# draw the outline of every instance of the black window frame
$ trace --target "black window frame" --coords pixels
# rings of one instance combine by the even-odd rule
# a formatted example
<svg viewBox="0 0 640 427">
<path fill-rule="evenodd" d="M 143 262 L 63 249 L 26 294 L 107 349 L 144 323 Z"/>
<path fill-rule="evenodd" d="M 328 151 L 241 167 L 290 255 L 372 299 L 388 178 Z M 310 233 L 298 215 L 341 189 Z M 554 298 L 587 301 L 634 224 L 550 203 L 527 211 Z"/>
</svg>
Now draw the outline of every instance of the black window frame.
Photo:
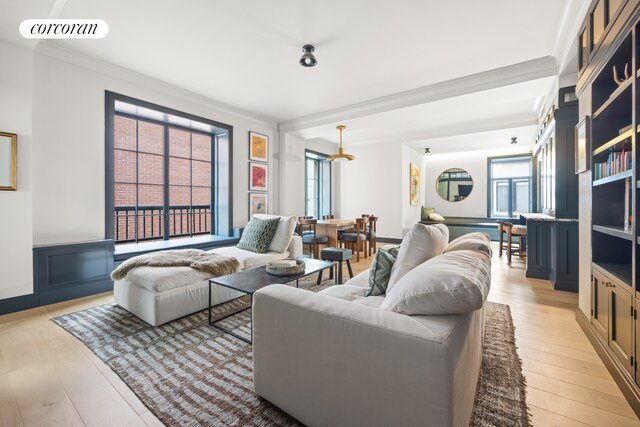
<svg viewBox="0 0 640 427">
<path fill-rule="evenodd" d="M 169 202 L 169 162 L 170 156 L 168 148 L 170 128 L 203 134 L 212 137 L 211 158 L 211 204 L 210 215 L 211 227 L 210 236 L 233 236 L 233 126 L 128 96 L 105 90 L 105 238 L 115 240 L 115 227 L 114 223 L 115 207 L 115 141 L 115 116 L 121 116 L 163 126 L 165 147 L 163 156 L 164 168 L 164 196 L 163 241 L 169 241 L 169 215 L 166 209 Z M 208 125 L 224 130 L 227 137 L 227 158 L 221 159 L 218 140 L 219 136 L 191 128 L 142 116 L 132 115 L 115 110 L 116 101 L 118 101 Z M 220 197 L 220 186 L 224 180 L 228 182 L 226 199 Z M 228 173 L 222 173 L 219 163 L 224 160 Z M 183 238 L 178 239 L 188 246 L 190 238 Z M 224 206 L 223 210 L 218 206 Z M 177 241 L 174 235 L 173 241 Z"/>
<path fill-rule="evenodd" d="M 509 194 L 513 195 L 513 180 L 519 180 L 527 178 L 529 182 L 529 212 L 535 212 L 536 208 L 536 202 L 534 196 L 536 194 L 534 186 L 536 185 L 534 177 L 536 173 L 532 154 L 521 154 L 517 155 L 496 156 L 487 158 L 487 217 L 498 219 L 511 219 L 516 218 L 513 214 L 513 197 L 510 196 L 508 202 L 508 216 L 492 216 L 493 194 L 493 184 L 494 180 L 508 180 L 509 184 Z M 528 159 L 530 165 L 529 172 L 529 176 L 512 177 L 506 178 L 493 178 L 492 173 L 492 165 L 494 162 L 499 163 L 519 163 L 524 159 Z"/>
<path fill-rule="evenodd" d="M 316 169 L 320 174 L 320 163 L 328 162 L 329 168 L 329 178 L 328 182 L 329 188 L 329 206 L 328 212 L 332 212 L 332 200 L 333 196 L 332 191 L 332 163 L 328 159 L 329 155 L 312 150 L 307 149 L 305 153 L 305 206 L 304 210 L 306 215 L 311 216 L 316 219 L 322 219 L 323 206 L 320 202 L 322 198 L 320 197 L 323 189 L 321 176 L 317 180 L 318 182 L 316 190 L 316 194 L 318 194 L 318 202 L 316 206 L 316 212 L 312 213 L 308 213 L 308 202 L 309 198 L 308 189 L 309 172 L 308 164 L 308 160 L 312 160 L 318 163 Z"/>
</svg>

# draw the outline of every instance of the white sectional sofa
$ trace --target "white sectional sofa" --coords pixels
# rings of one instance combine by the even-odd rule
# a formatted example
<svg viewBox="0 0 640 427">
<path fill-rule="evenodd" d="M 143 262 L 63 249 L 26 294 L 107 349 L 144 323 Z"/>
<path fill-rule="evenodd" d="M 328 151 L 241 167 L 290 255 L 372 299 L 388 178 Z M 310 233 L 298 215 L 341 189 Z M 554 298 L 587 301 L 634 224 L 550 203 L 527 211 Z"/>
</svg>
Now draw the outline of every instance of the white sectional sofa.
<svg viewBox="0 0 640 427">
<path fill-rule="evenodd" d="M 187 267 L 156 267 L 140 266 L 129 271 L 124 279 L 114 281 L 114 298 L 115 302 L 152 326 L 157 326 L 198 311 L 208 308 L 209 279 L 212 275 Z M 271 260 L 302 256 L 302 239 L 293 235 L 297 219 L 293 217 L 281 217 L 282 230 L 280 224 L 269 249 L 287 247 L 285 251 L 270 251 L 266 253 L 256 253 L 234 247 L 223 247 L 210 250 L 210 252 L 236 258 L 239 262 L 241 270 L 265 265 Z M 244 295 L 236 291 L 215 285 L 212 289 L 212 305 L 219 304 Z M 260 218 L 276 217 L 267 215 L 256 215 Z M 290 225 L 287 221 L 293 221 L 293 226 Z"/>
<path fill-rule="evenodd" d="M 440 300 L 430 309 L 461 311 L 470 304 L 478 309 L 458 314 L 426 315 L 408 315 L 388 309 L 390 294 L 401 290 L 387 291 L 387 295 L 365 297 L 369 271 L 364 271 L 343 285 L 332 286 L 318 293 L 279 285 L 268 287 L 254 294 L 253 321 L 254 387 L 258 394 L 309 426 L 468 426 L 473 408 L 474 399 L 482 358 L 482 345 L 484 333 L 484 301 L 488 292 L 491 250 L 488 239 L 476 235 L 474 244 L 457 245 L 464 253 L 438 255 L 406 273 L 406 281 L 425 280 L 429 276 L 436 278 L 433 301 Z M 457 278 L 458 270 L 463 277 L 461 281 L 478 285 L 475 296 L 458 294 L 452 301 L 445 301 L 436 293 L 445 291 Z M 466 270 L 461 259 L 474 260 Z M 411 311 L 419 308 L 405 304 L 401 310 Z M 403 289 L 405 296 L 412 292 Z M 470 288 L 455 292 L 468 292 Z M 401 280 L 393 286 L 401 286 Z"/>
</svg>

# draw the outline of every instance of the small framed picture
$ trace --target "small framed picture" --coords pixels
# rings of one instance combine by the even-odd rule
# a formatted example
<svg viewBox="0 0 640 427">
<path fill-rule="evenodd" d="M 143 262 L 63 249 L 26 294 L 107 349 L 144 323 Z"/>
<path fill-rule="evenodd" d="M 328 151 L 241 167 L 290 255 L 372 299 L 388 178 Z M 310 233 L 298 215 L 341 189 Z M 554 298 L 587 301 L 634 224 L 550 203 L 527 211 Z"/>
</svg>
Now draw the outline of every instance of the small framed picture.
<svg viewBox="0 0 640 427">
<path fill-rule="evenodd" d="M 268 207 L 268 193 L 249 193 L 249 220 L 255 214 L 266 214 Z"/>
<path fill-rule="evenodd" d="M 269 144 L 269 137 L 255 132 L 249 131 L 249 160 L 254 161 L 264 162 L 268 162 Z"/>
<path fill-rule="evenodd" d="M 17 186 L 16 180 L 17 172 L 17 134 L 0 132 L 0 190 L 17 191 Z"/>
<path fill-rule="evenodd" d="M 590 159 L 591 155 L 590 150 L 590 116 L 586 116 L 575 126 L 575 173 L 578 174 L 589 170 L 590 166 Z"/>
<path fill-rule="evenodd" d="M 249 191 L 268 191 L 268 166 L 265 164 L 250 162 L 249 165 Z"/>
</svg>

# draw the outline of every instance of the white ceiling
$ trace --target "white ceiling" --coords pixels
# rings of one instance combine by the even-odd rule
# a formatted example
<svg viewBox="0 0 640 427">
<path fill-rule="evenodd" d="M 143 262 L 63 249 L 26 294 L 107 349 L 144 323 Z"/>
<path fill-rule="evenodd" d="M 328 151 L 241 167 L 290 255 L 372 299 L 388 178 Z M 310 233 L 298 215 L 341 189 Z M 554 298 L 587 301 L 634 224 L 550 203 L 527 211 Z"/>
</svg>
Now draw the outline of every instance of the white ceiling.
<svg viewBox="0 0 640 427">
<path fill-rule="evenodd" d="M 473 141 L 472 135 L 483 135 L 482 146 L 486 144 L 486 138 L 492 138 L 491 131 L 496 131 L 493 147 L 499 147 L 501 142 L 508 144 L 510 138 L 504 138 L 505 130 L 513 129 L 513 136 L 518 136 L 523 145 L 528 145 L 531 141 L 537 121 L 536 107 L 542 102 L 541 95 L 547 94 L 554 83 L 555 78 L 549 77 L 521 83 L 417 105 L 342 121 L 347 127 L 343 133 L 343 142 L 345 147 L 366 143 L 404 143 L 417 148 L 431 146 L 433 152 L 439 151 L 435 147 L 441 145 L 450 150 L 460 135 L 467 135 L 466 141 Z M 337 143 L 339 134 L 333 122 L 324 125 L 302 129 L 294 133 L 306 139 L 321 139 Z M 478 149 L 471 145 L 468 149 Z"/>
<path fill-rule="evenodd" d="M 526 61 L 549 57 L 566 64 L 565 34 L 574 39 L 574 28 L 582 19 L 574 13 L 584 8 L 588 0 L 468 0 L 458 1 L 424 0 L 376 1 L 370 0 L 282 0 L 275 2 L 260 0 L 183 0 L 0 0 L 0 39 L 32 47 L 34 42 L 23 40 L 17 32 L 22 19 L 44 17 L 105 19 L 110 27 L 110 34 L 103 40 L 64 40 L 51 43 L 142 73 L 232 106 L 278 122 L 314 115 Z M 526 133 L 533 123 L 542 98 L 548 94 L 554 82 L 543 78 L 527 84 L 512 84 L 448 99 L 433 101 L 355 118 L 346 123 L 345 141 L 360 143 L 383 140 L 404 142 L 416 147 L 426 146 L 430 140 L 449 146 L 456 135 L 487 135 L 507 129 Z M 337 141 L 336 120 L 327 119 L 319 125 L 300 131 L 305 137 Z M 308 69 L 298 65 L 302 44 L 315 43 L 318 66 Z M 531 136 L 521 136 L 528 142 Z"/>
</svg>

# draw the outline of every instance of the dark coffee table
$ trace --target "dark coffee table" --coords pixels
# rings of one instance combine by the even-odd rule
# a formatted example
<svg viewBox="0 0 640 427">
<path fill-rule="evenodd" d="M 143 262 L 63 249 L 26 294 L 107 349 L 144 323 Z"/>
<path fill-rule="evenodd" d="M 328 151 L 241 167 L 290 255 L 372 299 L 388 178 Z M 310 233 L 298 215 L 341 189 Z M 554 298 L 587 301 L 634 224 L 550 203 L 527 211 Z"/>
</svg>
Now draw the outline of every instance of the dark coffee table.
<svg viewBox="0 0 640 427">
<path fill-rule="evenodd" d="M 253 339 L 248 340 L 244 337 L 237 334 L 216 324 L 221 321 L 239 313 L 251 309 L 253 300 L 253 294 L 257 291 L 267 286 L 275 284 L 285 284 L 295 281 L 298 288 L 300 279 L 315 273 L 334 267 L 334 262 L 305 258 L 295 258 L 303 261 L 305 264 L 305 270 L 300 274 L 288 276 L 278 276 L 272 275 L 266 272 L 266 266 L 258 267 L 241 271 L 233 274 L 210 279 L 209 282 L 209 304 L 208 321 L 209 325 L 219 330 L 245 342 L 251 344 Z M 250 296 L 251 300 L 249 307 L 227 314 L 222 317 L 212 320 L 212 311 L 211 298 L 212 288 L 214 285 L 226 287 L 246 294 Z M 251 331 L 253 330 L 251 320 Z M 335 277 L 337 284 L 337 274 Z"/>
</svg>

